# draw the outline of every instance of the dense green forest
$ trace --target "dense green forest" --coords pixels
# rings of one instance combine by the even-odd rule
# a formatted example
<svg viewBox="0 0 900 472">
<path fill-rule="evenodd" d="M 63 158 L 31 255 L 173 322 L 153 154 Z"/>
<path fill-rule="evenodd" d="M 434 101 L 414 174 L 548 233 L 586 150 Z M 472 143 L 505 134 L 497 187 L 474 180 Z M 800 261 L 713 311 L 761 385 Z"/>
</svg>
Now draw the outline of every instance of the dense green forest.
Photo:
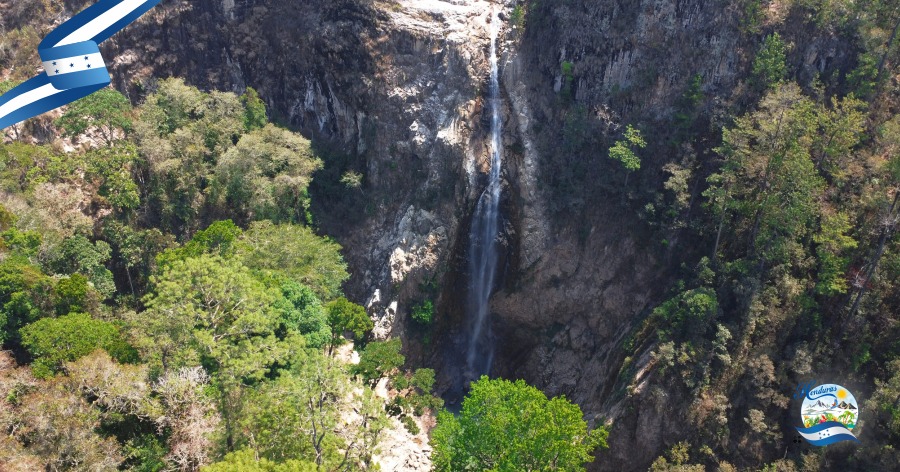
<svg viewBox="0 0 900 472">
<path fill-rule="evenodd" d="M 134 110 L 120 93 L 107 89 L 74 104 L 54 123 L 69 136 L 80 135 L 90 126 L 98 131 L 95 144 L 67 153 L 55 147 L 13 142 L 2 146 L 2 250 L 0 296 L 5 353 L 2 375 L 4 437 L 0 456 L 10 470 L 103 470 L 125 468 L 136 470 L 195 470 L 235 450 L 224 462 L 238 464 L 245 448 L 258 457 L 287 462 L 284 470 L 359 470 L 367 467 L 386 416 L 369 389 L 358 389 L 347 367 L 324 351 L 341 343 L 344 330 L 352 325 L 361 346 L 371 322 L 361 308 L 341 298 L 341 283 L 348 275 L 337 244 L 304 226 L 309 179 L 321 164 L 304 138 L 267 123 L 264 107 L 251 89 L 242 97 L 229 93 L 203 93 L 177 79 L 160 82 L 140 108 Z M 349 421 L 338 421 L 348 408 L 359 413 Z"/>
</svg>

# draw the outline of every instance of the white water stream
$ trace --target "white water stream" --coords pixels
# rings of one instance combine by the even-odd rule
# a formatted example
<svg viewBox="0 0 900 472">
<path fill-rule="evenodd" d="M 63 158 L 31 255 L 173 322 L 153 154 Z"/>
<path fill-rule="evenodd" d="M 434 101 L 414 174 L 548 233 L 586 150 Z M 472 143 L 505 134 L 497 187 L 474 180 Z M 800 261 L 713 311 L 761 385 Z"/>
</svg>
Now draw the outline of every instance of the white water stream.
<svg viewBox="0 0 900 472">
<path fill-rule="evenodd" d="M 500 177 L 503 153 L 501 137 L 502 133 L 502 125 L 500 113 L 500 96 L 497 42 L 501 26 L 498 11 L 494 10 L 491 23 L 490 72 L 489 104 L 491 116 L 491 165 L 488 185 L 480 197 L 473 216 L 469 238 L 469 268 L 470 272 L 467 305 L 467 314 L 469 322 L 469 344 L 467 354 L 467 377 L 473 380 L 490 372 L 494 351 L 493 340 L 491 335 L 489 315 L 489 300 L 493 289 L 498 262 L 497 239 L 499 228 L 499 211 L 501 191 L 501 181 Z"/>
</svg>

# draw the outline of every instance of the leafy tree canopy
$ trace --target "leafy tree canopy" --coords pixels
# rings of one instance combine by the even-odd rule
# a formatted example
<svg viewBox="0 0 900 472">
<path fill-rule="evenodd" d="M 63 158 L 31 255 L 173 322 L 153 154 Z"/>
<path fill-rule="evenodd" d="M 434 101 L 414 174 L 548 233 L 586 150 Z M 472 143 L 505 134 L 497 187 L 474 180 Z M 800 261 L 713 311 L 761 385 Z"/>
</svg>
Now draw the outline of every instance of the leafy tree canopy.
<svg viewBox="0 0 900 472">
<path fill-rule="evenodd" d="M 156 290 L 145 298 L 146 311 L 134 316 L 131 324 L 138 346 L 146 355 L 166 368 L 188 367 L 203 363 L 212 372 L 221 374 L 230 379 L 261 378 L 269 365 L 279 360 L 284 355 L 275 334 L 278 324 L 278 315 L 274 307 L 279 294 L 255 279 L 249 269 L 232 259 L 224 259 L 219 256 L 202 255 L 195 258 L 175 261 L 152 280 Z"/>
<path fill-rule="evenodd" d="M 306 340 L 306 345 L 312 348 L 321 348 L 327 345 L 331 337 L 331 332 L 328 325 L 326 311 L 323 305 L 312 289 L 292 280 L 282 282 L 280 289 L 283 297 L 276 305 L 283 335 L 293 331 L 302 334 Z"/>
<path fill-rule="evenodd" d="M 754 61 L 752 73 L 758 87 L 764 89 L 777 86 L 783 82 L 787 75 L 786 53 L 787 49 L 785 44 L 778 33 L 774 33 L 766 37 Z"/>
<path fill-rule="evenodd" d="M 299 223 L 305 221 L 305 213 L 309 203 L 307 191 L 313 172 L 323 167 L 322 161 L 315 156 L 308 140 L 299 135 L 269 124 L 243 136 L 237 144 L 222 155 L 215 170 L 217 179 L 223 189 L 226 206 L 247 221 L 267 219 L 277 222 Z"/>
<path fill-rule="evenodd" d="M 64 114 L 56 120 L 56 126 L 62 128 L 67 136 L 74 137 L 82 134 L 92 127 L 96 127 L 104 144 L 111 146 L 119 133 L 130 131 L 132 125 L 130 114 L 132 107 L 127 98 L 119 92 L 111 88 L 104 88 L 69 105 Z"/>
<path fill-rule="evenodd" d="M 316 472 L 319 470 L 315 464 L 306 461 L 290 460 L 280 463 L 274 462 L 264 458 L 258 458 L 256 453 L 251 449 L 243 449 L 229 453 L 219 462 L 201 468 L 199 472 Z"/>
<path fill-rule="evenodd" d="M 562 397 L 548 399 L 544 393 L 520 380 L 515 382 L 499 379 L 494 380 L 484 377 L 471 385 L 471 390 L 464 400 L 458 417 L 446 411 L 439 414 L 437 427 L 432 431 L 433 459 L 436 472 L 469 471 L 584 471 L 584 464 L 593 461 L 592 452 L 599 447 L 606 447 L 607 429 L 601 428 L 589 431 L 580 408 Z"/>
<path fill-rule="evenodd" d="M 33 371 L 36 377 L 47 377 L 57 371 L 65 361 L 73 361 L 101 347 L 121 362 L 137 362 L 136 351 L 125 342 L 116 326 L 104 321 L 94 319 L 83 313 L 73 313 L 57 318 L 43 318 L 21 329 L 22 343 L 34 358 Z"/>
<path fill-rule="evenodd" d="M 343 367 L 337 360 L 318 351 L 302 351 L 297 353 L 291 369 L 282 371 L 276 380 L 264 384 L 249 396 L 241 412 L 242 442 L 252 442 L 260 456 L 273 460 L 295 459 L 313 462 L 323 470 L 359 470 L 363 466 L 370 467 L 375 443 L 386 422 L 382 404 L 374 399 L 371 390 L 353 393 L 354 386 Z M 352 419 L 341 416 L 352 407 L 356 412 Z"/>
<path fill-rule="evenodd" d="M 0 260 L 0 341 L 5 341 L 16 337 L 19 329 L 23 326 L 51 313 L 54 305 L 52 280 L 44 274 L 25 257 L 13 256 Z"/>
<path fill-rule="evenodd" d="M 400 353 L 402 346 L 400 339 L 394 339 L 387 341 L 380 341 L 367 344 L 365 348 L 360 355 L 360 362 L 351 369 L 353 373 L 360 376 L 372 385 L 376 384 L 380 379 L 384 378 L 400 367 L 405 363 L 405 357 Z"/>
<path fill-rule="evenodd" d="M 636 150 L 645 148 L 647 144 L 643 138 L 639 130 L 628 124 L 625 132 L 624 139 L 618 141 L 609 149 L 609 157 L 621 163 L 625 170 L 630 173 L 640 169 L 641 165 L 641 159 L 636 155 Z"/>
<path fill-rule="evenodd" d="M 331 338 L 329 349 L 331 350 L 342 343 L 342 337 L 345 332 L 352 332 L 356 340 L 362 340 L 363 336 L 374 327 L 374 323 L 368 315 L 364 307 L 351 302 L 343 297 L 341 297 L 329 303 L 326 307 L 327 313 L 327 321 L 331 331 Z"/>
<path fill-rule="evenodd" d="M 180 247 L 170 249 L 160 254 L 157 258 L 159 265 L 165 266 L 176 260 L 183 260 L 190 257 L 197 257 L 204 254 L 219 255 L 223 257 L 228 257 L 234 254 L 236 240 L 243 234 L 242 230 L 230 220 L 221 220 L 213 223 L 206 228 L 195 233 L 191 240 Z"/>
<path fill-rule="evenodd" d="M 115 291 L 115 286 L 112 274 L 105 266 L 111 256 L 111 247 L 104 241 L 97 241 L 93 243 L 84 236 L 76 235 L 63 241 L 48 258 L 48 267 L 57 274 L 72 274 L 79 273 L 85 276 L 104 297 L 110 297 Z"/>
<path fill-rule="evenodd" d="M 340 245 L 328 239 L 317 236 L 310 228 L 287 224 L 274 224 L 268 221 L 253 222 L 244 233 L 237 248 L 237 254 L 243 264 L 253 269 L 273 273 L 296 281 L 311 288 L 323 300 L 331 300 L 340 293 L 341 285 L 349 276 L 346 265 L 340 252 Z"/>
<path fill-rule="evenodd" d="M 243 95 L 241 95 L 241 101 L 245 108 L 245 130 L 250 131 L 264 127 L 268 122 L 265 104 L 260 97 L 257 91 L 251 87 L 248 87 Z"/>
</svg>

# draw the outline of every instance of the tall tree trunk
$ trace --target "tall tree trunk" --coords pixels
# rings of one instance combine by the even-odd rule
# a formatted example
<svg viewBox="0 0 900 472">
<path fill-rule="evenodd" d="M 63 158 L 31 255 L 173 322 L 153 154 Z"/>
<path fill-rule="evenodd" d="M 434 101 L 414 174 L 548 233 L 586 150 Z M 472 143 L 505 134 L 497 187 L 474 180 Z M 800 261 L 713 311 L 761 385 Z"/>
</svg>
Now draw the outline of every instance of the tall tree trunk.
<svg viewBox="0 0 900 472">
<path fill-rule="evenodd" d="M 890 207 L 887 213 L 888 224 L 883 229 L 875 254 L 866 271 L 864 278 L 864 284 L 860 288 L 854 300 L 847 317 L 842 324 L 842 331 L 844 326 L 848 320 L 853 318 L 857 311 L 860 303 L 867 291 L 868 283 L 875 274 L 886 249 L 888 243 L 892 238 L 898 224 L 896 220 L 900 215 L 896 215 L 897 209 L 900 202 L 900 190 L 898 190 Z"/>
<path fill-rule="evenodd" d="M 876 78 L 880 82 L 881 76 L 884 70 L 885 65 L 892 46 L 898 34 L 898 30 L 900 30 L 900 18 L 898 18 L 897 22 L 896 22 L 891 35 L 885 47 L 885 50 L 879 62 Z"/>
<path fill-rule="evenodd" d="M 712 261 L 715 263 L 717 260 L 717 254 L 720 243 L 721 236 L 723 231 L 725 220 L 725 215 L 723 214 L 719 224 L 716 237 L 713 251 L 712 256 Z"/>
<path fill-rule="evenodd" d="M 692 212 L 697 196 L 698 192 L 701 182 L 701 178 L 695 178 L 693 187 L 691 190 L 691 197 L 688 203 L 685 215 L 684 214 L 685 225 L 689 225 L 692 216 Z"/>
<path fill-rule="evenodd" d="M 133 296 L 136 296 L 136 294 L 129 268 L 127 264 L 125 264 L 125 268 L 127 277 L 130 287 Z"/>
</svg>

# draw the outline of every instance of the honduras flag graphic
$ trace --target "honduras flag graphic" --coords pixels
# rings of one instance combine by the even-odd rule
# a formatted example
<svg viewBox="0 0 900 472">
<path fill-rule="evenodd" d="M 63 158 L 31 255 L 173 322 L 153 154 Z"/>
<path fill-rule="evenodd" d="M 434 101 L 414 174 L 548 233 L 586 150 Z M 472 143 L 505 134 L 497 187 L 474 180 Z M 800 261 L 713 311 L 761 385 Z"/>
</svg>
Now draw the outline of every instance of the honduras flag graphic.
<svg viewBox="0 0 900 472">
<path fill-rule="evenodd" d="M 851 431 L 857 426 L 859 415 L 859 404 L 851 392 L 842 386 L 834 384 L 823 384 L 811 389 L 805 386 L 799 391 L 803 396 L 801 411 L 804 427 L 795 428 L 801 436 L 813 446 L 825 446 L 844 441 L 860 442 Z"/>
<path fill-rule="evenodd" d="M 0 129 L 4 128 L 85 97 L 109 84 L 110 77 L 98 45 L 157 5 L 162 0 L 100 0 L 100 1 L 71 18 L 49 34 L 39 45 L 38 50 L 45 72 L 21 84 L 0 97 Z"/>
<path fill-rule="evenodd" d="M 847 440 L 859 442 L 849 429 L 839 422 L 830 421 L 818 424 L 809 428 L 796 428 L 800 435 L 810 443 L 815 446 L 825 446 Z"/>
</svg>

